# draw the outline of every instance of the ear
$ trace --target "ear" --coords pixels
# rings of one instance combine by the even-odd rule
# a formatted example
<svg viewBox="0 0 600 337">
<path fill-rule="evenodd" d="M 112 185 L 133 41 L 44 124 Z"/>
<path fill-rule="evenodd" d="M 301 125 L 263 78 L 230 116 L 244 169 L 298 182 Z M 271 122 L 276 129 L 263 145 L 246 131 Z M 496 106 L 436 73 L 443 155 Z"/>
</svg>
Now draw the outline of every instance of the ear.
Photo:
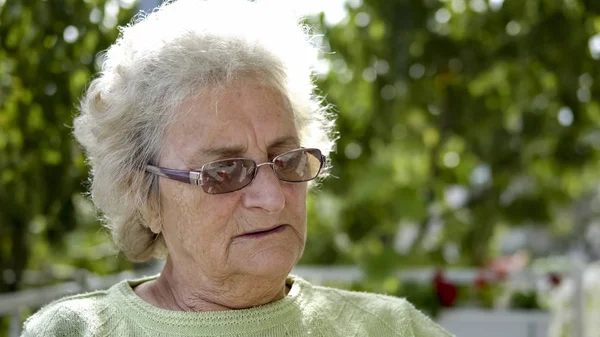
<svg viewBox="0 0 600 337">
<path fill-rule="evenodd" d="M 153 216 L 147 219 L 147 225 L 150 230 L 155 234 L 160 234 L 162 231 L 162 220 L 159 215 L 155 217 Z"/>
</svg>

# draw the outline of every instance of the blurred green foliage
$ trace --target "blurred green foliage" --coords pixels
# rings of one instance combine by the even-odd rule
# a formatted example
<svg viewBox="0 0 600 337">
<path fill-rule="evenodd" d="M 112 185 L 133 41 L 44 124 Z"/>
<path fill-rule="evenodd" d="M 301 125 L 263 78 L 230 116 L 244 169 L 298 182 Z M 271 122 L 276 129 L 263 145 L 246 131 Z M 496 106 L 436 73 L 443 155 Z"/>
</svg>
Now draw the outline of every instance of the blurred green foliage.
<svg viewBox="0 0 600 337">
<path fill-rule="evenodd" d="M 415 296 L 431 286 L 403 285 L 389 275 L 390 270 L 417 265 L 480 265 L 496 253 L 494 238 L 511 227 L 529 224 L 549 226 L 558 236 L 573 233 L 575 219 L 567 207 L 598 183 L 600 138 L 599 65 L 600 45 L 600 2 L 593 0 L 366 0 L 347 3 L 348 18 L 336 25 L 327 25 L 324 15 L 309 20 L 322 35 L 325 52 L 318 85 L 328 101 L 338 107 L 339 150 L 333 156 L 333 176 L 309 196 L 309 237 L 302 264 L 358 264 L 368 273 L 363 289 Z M 72 117 L 83 88 L 97 69 L 102 51 L 117 38 L 116 24 L 125 24 L 133 14 L 132 1 L 76 0 L 0 0 L 0 265 L 0 293 L 23 288 L 25 270 L 31 270 L 29 285 L 45 283 L 72 274 L 72 268 L 85 268 L 102 274 L 132 267 L 125 260 L 115 257 L 107 236 L 96 221 L 93 207 L 83 196 L 87 174 L 84 158 L 71 136 Z M 423 305 L 437 310 L 428 293 L 422 298 Z"/>
<path fill-rule="evenodd" d="M 327 26 L 325 15 L 312 21 L 323 34 L 327 71 L 318 83 L 329 102 L 338 107 L 339 150 L 333 157 L 333 177 L 313 197 L 305 263 L 343 263 L 354 261 L 381 280 L 392 269 L 416 265 L 482 265 L 497 252 L 496 237 L 514 226 L 531 225 L 548 226 L 555 235 L 577 235 L 575 215 L 569 209 L 573 202 L 597 185 L 599 179 L 600 117 L 599 89 L 600 75 L 600 2 L 573 0 L 484 1 L 471 0 L 370 0 L 347 3 L 348 18 L 335 26 Z"/>
<path fill-rule="evenodd" d="M 66 1 L 8 0 L 0 2 L 0 129 L 0 271 L 0 292 L 15 291 L 22 286 L 25 267 L 39 272 L 28 282 L 43 283 L 72 274 L 72 268 L 88 268 L 101 272 L 110 271 L 128 266 L 116 259 L 96 221 L 93 208 L 83 195 L 87 173 L 83 155 L 71 137 L 72 118 L 78 98 L 97 67 L 98 53 L 115 40 L 117 35 L 116 22 L 125 23 L 133 14 L 132 10 L 120 9 L 118 3 L 101 1 Z"/>
</svg>

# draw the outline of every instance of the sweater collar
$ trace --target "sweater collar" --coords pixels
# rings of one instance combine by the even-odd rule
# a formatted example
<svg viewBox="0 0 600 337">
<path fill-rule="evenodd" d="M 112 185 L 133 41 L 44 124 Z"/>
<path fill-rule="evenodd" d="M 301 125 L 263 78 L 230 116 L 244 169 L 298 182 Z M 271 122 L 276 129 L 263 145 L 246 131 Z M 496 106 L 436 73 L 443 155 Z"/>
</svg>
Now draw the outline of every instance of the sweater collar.
<svg viewBox="0 0 600 337">
<path fill-rule="evenodd" d="M 122 281 L 108 290 L 110 299 L 121 312 L 139 325 L 142 330 L 148 330 L 154 332 L 163 332 L 171 334 L 196 334 L 201 331 L 217 334 L 222 333 L 249 333 L 255 331 L 262 331 L 288 324 L 295 320 L 301 319 L 302 313 L 300 304 L 302 295 L 311 284 L 298 277 L 290 275 L 285 282 L 292 287 L 289 292 L 283 299 L 263 305 L 247 309 L 206 312 L 195 312 L 173 311 L 157 308 L 146 302 L 136 295 L 132 288 L 138 285 L 156 279 L 158 275 L 149 277 L 140 279 Z"/>
</svg>

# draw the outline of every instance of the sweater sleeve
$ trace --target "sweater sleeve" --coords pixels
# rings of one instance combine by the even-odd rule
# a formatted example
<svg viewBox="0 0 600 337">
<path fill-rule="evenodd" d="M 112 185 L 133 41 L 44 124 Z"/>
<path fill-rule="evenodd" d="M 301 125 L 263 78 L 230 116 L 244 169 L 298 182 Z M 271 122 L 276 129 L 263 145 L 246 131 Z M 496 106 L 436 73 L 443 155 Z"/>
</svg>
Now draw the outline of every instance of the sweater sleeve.
<svg viewBox="0 0 600 337">
<path fill-rule="evenodd" d="M 25 322 L 21 337 L 32 337 L 43 336 L 47 337 L 68 336 L 81 336 L 85 334 L 87 323 L 86 325 L 85 319 L 69 308 L 65 305 L 61 304 L 51 304 L 32 316 Z"/>
<path fill-rule="evenodd" d="M 411 326 L 415 337 L 452 337 L 452 335 L 447 332 L 436 323 L 420 311 L 416 309 L 413 305 L 407 302 L 407 304 L 409 307 Z"/>
<path fill-rule="evenodd" d="M 409 302 L 406 299 L 382 295 L 375 295 L 378 300 L 380 308 L 378 315 L 383 321 L 389 324 L 394 336 L 403 337 L 453 337 L 447 332 L 435 322 L 423 313 L 417 309 Z"/>
<path fill-rule="evenodd" d="M 331 312 L 335 318 L 329 325 L 336 326 L 338 331 L 349 330 L 354 332 L 346 335 L 359 336 L 383 336 L 406 337 L 453 337 L 439 325 L 417 309 L 405 299 L 401 298 L 377 294 L 363 293 L 334 290 L 333 293 L 340 295 L 339 299 L 332 299 L 329 303 L 330 307 L 325 307 L 323 312 Z"/>
</svg>

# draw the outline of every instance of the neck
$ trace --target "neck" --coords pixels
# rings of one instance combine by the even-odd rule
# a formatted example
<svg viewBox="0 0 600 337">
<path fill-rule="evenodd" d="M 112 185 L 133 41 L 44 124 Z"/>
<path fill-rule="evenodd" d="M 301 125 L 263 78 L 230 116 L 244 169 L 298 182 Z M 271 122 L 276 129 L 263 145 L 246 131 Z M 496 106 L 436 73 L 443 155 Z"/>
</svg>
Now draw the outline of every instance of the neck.
<svg viewBox="0 0 600 337">
<path fill-rule="evenodd" d="M 285 283 L 286 275 L 276 279 L 247 276 L 230 276 L 222 278 L 210 278 L 200 274 L 193 274 L 188 271 L 181 270 L 167 257 L 167 261 L 160 275 L 155 281 L 148 282 L 145 287 L 140 289 L 136 288 L 136 292 L 143 299 L 153 305 L 166 310 L 183 311 L 218 311 L 242 309 L 254 307 L 276 301 L 284 297 L 288 291 Z"/>
</svg>

